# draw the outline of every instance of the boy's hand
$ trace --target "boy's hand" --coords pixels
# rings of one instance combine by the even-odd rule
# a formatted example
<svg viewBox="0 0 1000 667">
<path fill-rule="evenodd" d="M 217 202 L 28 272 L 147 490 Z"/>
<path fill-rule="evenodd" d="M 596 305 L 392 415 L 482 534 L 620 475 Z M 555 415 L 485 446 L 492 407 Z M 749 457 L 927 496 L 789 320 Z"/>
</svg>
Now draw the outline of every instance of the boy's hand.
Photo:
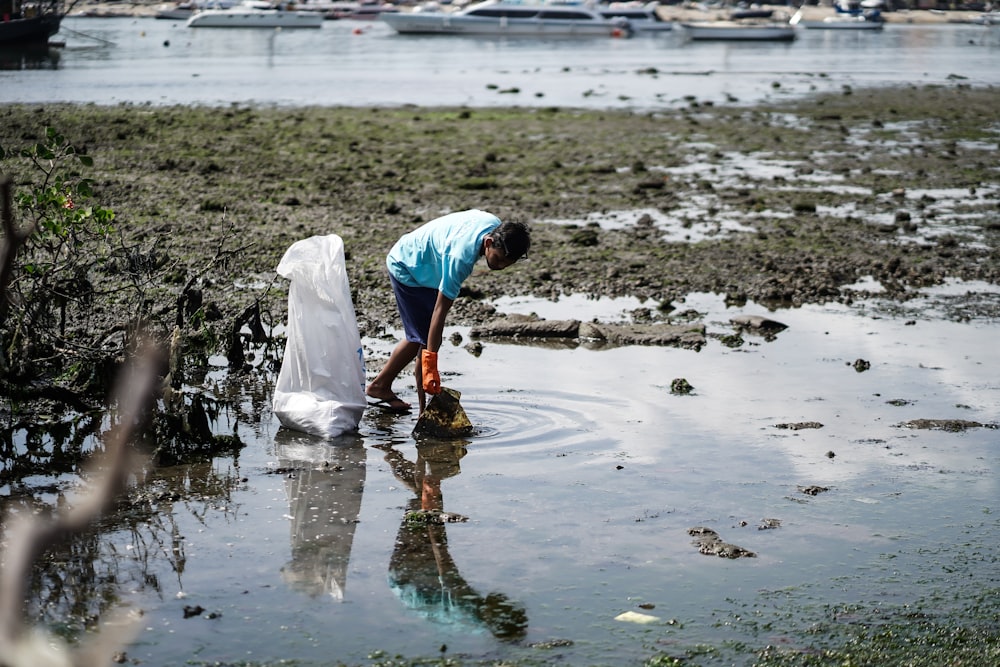
<svg viewBox="0 0 1000 667">
<path fill-rule="evenodd" d="M 424 349 L 421 353 L 422 383 L 424 391 L 429 394 L 435 395 L 441 393 L 441 388 L 440 375 L 437 368 L 437 353 Z"/>
</svg>

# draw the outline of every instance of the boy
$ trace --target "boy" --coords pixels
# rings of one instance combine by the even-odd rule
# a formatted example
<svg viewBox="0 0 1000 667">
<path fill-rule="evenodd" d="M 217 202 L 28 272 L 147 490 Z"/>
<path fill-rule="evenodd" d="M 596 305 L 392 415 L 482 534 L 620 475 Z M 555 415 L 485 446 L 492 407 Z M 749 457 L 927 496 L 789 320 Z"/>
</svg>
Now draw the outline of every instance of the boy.
<svg viewBox="0 0 1000 667">
<path fill-rule="evenodd" d="M 395 412 L 408 412 L 412 408 L 392 391 L 392 384 L 401 371 L 420 354 L 415 373 L 420 412 L 425 409 L 425 393 L 440 393 L 440 376 L 437 369 L 437 354 L 441 344 L 446 317 L 464 281 L 471 273 L 479 257 L 484 257 L 490 270 L 503 270 L 525 255 L 530 247 L 530 234 L 527 226 L 519 222 L 502 222 L 493 214 L 475 209 L 448 214 L 433 220 L 402 236 L 389 252 L 386 263 L 406 337 L 394 348 L 386 365 L 366 389 L 371 405 Z"/>
</svg>

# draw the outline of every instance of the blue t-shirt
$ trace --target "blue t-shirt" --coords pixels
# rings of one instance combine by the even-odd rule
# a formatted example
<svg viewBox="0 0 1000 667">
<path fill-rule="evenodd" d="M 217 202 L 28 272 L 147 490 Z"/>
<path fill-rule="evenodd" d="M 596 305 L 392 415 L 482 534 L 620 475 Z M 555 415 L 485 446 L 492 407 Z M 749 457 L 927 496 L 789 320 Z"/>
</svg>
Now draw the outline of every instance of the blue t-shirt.
<svg viewBox="0 0 1000 667">
<path fill-rule="evenodd" d="M 408 286 L 436 289 L 453 301 L 457 298 L 462 283 L 471 273 L 479 257 L 484 237 L 499 225 L 500 221 L 495 215 L 479 210 L 467 210 L 446 215 L 433 220 L 402 236 L 390 250 L 386 262 L 390 274 L 401 283 Z"/>
</svg>

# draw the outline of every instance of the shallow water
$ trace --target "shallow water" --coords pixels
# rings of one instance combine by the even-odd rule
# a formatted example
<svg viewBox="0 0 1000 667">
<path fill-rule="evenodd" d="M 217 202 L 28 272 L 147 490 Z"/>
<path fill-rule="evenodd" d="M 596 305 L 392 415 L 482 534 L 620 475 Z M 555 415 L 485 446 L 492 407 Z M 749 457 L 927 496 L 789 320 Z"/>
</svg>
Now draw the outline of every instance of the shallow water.
<svg viewBox="0 0 1000 667">
<path fill-rule="evenodd" d="M 320 30 L 202 30 L 186 28 L 182 22 L 124 18 L 102 19 L 69 17 L 57 37 L 67 45 L 28 59 L 0 57 L 0 102 L 69 102 L 227 105 L 233 103 L 289 105 L 444 105 L 663 109 L 689 105 L 692 100 L 716 103 L 752 103 L 850 87 L 905 84 L 1000 85 L 995 63 L 1000 49 L 1000 31 L 985 26 L 891 24 L 881 33 L 803 30 L 795 43 L 763 43 L 689 42 L 681 29 L 629 39 L 549 40 L 396 35 L 382 22 L 326 21 Z"/>
<path fill-rule="evenodd" d="M 247 408 L 260 422 L 234 426 L 248 446 L 236 457 L 158 472 L 154 484 L 182 493 L 159 504 L 157 520 L 103 536 L 104 567 L 111 568 L 128 604 L 144 610 L 142 630 L 127 655 L 147 665 L 295 659 L 299 665 L 362 662 L 374 651 L 432 656 L 440 653 L 515 659 L 524 656 L 570 663 L 639 664 L 655 652 L 682 653 L 686 647 L 749 639 L 758 648 L 773 641 L 796 642 L 793 632 L 820 605 L 863 602 L 889 607 L 946 592 L 954 602 L 997 583 L 997 554 L 998 436 L 993 428 L 975 428 L 959 433 L 901 427 L 916 418 L 971 420 L 994 426 L 1000 421 L 1000 369 L 991 350 L 997 322 L 961 323 L 887 316 L 876 301 L 856 306 L 814 306 L 770 312 L 753 304 L 727 309 L 719 296 L 702 294 L 676 305 L 701 311 L 711 339 L 700 352 L 667 348 L 508 344 L 486 340 L 478 357 L 465 349 L 469 331 L 450 327 L 464 342 L 441 349 L 444 385 L 456 388 L 478 434 L 463 441 L 416 441 L 410 434 L 415 418 L 368 411 L 357 435 L 326 443 L 279 428 L 263 401 Z M 657 304 L 569 297 L 557 302 L 508 298 L 496 303 L 502 312 L 534 312 L 549 318 L 626 320 L 633 309 Z M 734 350 L 710 335 L 731 333 L 730 316 L 760 313 L 789 325 L 772 342 L 750 336 Z M 758 557 L 730 560 L 699 554 L 686 530 L 705 525 Z M 437 527 L 407 528 L 404 514 L 433 498 L 438 481 L 443 509 L 469 519 Z M 370 374 L 393 340 L 365 340 Z M 698 664 L 748 664 L 752 653 L 706 657 Z M 647 625 L 614 619 L 628 610 L 657 617 Z M 673 378 L 687 379 L 695 391 L 687 397 L 670 393 Z M 961 290 L 954 286 L 926 296 L 925 308 Z M 823 428 L 791 430 L 776 425 L 819 421 Z M 800 492 L 808 484 L 830 488 L 814 497 Z M 781 527 L 759 531 L 763 519 L 778 519 Z M 399 384 L 403 398 L 415 398 L 407 382 Z M 869 371 L 854 370 L 858 358 L 871 362 Z M 185 619 L 185 605 L 204 610 Z"/>
</svg>

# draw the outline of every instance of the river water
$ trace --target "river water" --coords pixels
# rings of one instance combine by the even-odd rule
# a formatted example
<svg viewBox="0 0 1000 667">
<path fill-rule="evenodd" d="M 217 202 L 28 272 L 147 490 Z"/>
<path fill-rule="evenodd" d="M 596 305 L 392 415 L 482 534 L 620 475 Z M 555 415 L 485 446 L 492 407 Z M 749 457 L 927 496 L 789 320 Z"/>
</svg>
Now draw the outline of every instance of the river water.
<svg viewBox="0 0 1000 667">
<path fill-rule="evenodd" d="M 882 32 L 802 30 L 794 43 L 690 42 L 681 30 L 629 39 L 540 40 L 397 35 L 381 22 L 326 21 L 320 30 L 232 30 L 188 29 L 180 22 L 141 18 L 78 18 L 68 18 L 56 39 L 67 43 L 26 62 L 12 57 L 0 73 L 0 101 L 183 104 L 225 105 L 235 103 L 290 105 L 500 105 L 654 109 L 689 104 L 691 98 L 704 102 L 753 102 L 851 86 L 916 83 L 935 84 L 963 81 L 974 85 L 999 84 L 1000 31 L 986 26 L 951 24 L 891 24 Z"/>
<path fill-rule="evenodd" d="M 692 294 L 679 307 L 699 311 L 710 336 L 703 350 L 488 342 L 474 355 L 468 329 L 449 326 L 440 358 L 446 385 L 456 388 L 477 432 L 463 441 L 419 441 L 411 434 L 415 418 L 367 411 L 358 434 L 326 443 L 281 429 L 270 411 L 267 386 L 219 415 L 218 431 L 237 434 L 246 445 L 238 454 L 153 472 L 148 482 L 156 500 L 145 519 L 99 532 L 82 570 L 94 583 L 78 588 L 67 582 L 48 591 L 55 626 L 109 605 L 144 611 L 127 656 L 143 665 L 365 662 L 398 654 L 637 666 L 653 655 L 701 652 L 696 664 L 751 664 L 754 649 L 770 644 L 805 649 L 813 622 L 828 621 L 827 605 L 862 605 L 887 612 L 927 600 L 945 614 L 998 583 L 1000 366 L 994 351 L 998 322 L 978 316 L 955 317 L 955 301 L 1000 300 L 997 286 L 951 282 L 910 301 L 903 312 L 879 303 L 877 284 L 866 302 L 771 311 L 753 303 L 728 307 L 720 295 Z M 5 101 L 182 104 L 431 104 L 662 107 L 697 100 L 749 102 L 850 85 L 915 82 L 997 84 L 997 33 L 973 26 L 890 26 L 883 34 L 806 33 L 792 45 L 691 44 L 677 34 L 627 40 L 539 43 L 498 40 L 400 38 L 377 26 L 334 23 L 303 33 L 187 31 L 179 24 L 153 19 L 67 19 L 64 49 L 40 68 L 0 72 L 0 97 Z M 572 296 L 556 301 L 506 297 L 495 304 L 502 312 L 616 322 L 659 304 Z M 772 340 L 750 336 L 737 348 L 722 343 L 738 314 L 765 315 L 789 326 Z M 688 531 L 703 525 L 757 556 L 730 560 L 699 554 Z M 32 477 L 0 486 L 6 502 L 27 492 L 51 501 L 72 473 Z M 406 513 L 433 502 L 468 520 L 432 527 L 407 525 Z M 364 340 L 369 376 L 395 341 L 391 336 Z M 965 420 L 979 424 L 961 432 L 912 428 L 915 419 Z M 226 392 L 225 360 L 219 359 L 205 382 Z M 689 396 L 671 393 L 672 380 L 685 378 L 695 389 Z M 24 432 L 14 431 L 13 448 L 26 448 Z M 996 197 L 996 187 L 984 184 L 979 196 Z M 934 202 L 958 196 L 934 191 Z"/>
</svg>

